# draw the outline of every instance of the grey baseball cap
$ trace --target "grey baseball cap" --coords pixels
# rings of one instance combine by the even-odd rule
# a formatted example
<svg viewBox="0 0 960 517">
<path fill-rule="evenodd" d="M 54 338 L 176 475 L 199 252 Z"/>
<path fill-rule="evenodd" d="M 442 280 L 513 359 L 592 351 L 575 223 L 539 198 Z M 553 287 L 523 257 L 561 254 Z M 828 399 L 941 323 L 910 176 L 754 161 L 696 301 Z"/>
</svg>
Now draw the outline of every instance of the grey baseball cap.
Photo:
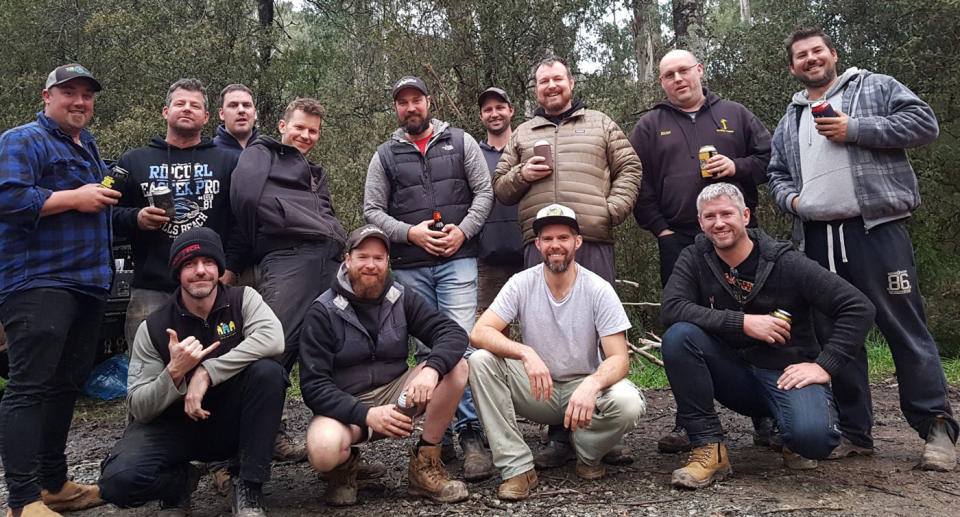
<svg viewBox="0 0 960 517">
<path fill-rule="evenodd" d="M 388 253 L 390 250 L 390 239 L 382 229 L 375 225 L 371 224 L 367 224 L 352 231 L 348 236 L 346 243 L 346 252 L 349 253 L 368 238 L 374 238 L 380 240 L 385 246 Z"/>
<path fill-rule="evenodd" d="M 513 106 L 512 102 L 507 93 L 507 92 L 502 89 L 495 87 L 491 87 L 482 92 L 478 97 L 478 106 L 482 107 L 487 97 L 491 96 L 491 95 L 499 97 L 510 106 Z"/>
<path fill-rule="evenodd" d="M 92 86 L 95 91 L 99 91 L 103 88 L 88 69 L 81 65 L 76 63 L 61 65 L 49 73 L 45 85 L 45 89 L 62 84 L 68 81 L 78 78 L 86 79 Z"/>
</svg>

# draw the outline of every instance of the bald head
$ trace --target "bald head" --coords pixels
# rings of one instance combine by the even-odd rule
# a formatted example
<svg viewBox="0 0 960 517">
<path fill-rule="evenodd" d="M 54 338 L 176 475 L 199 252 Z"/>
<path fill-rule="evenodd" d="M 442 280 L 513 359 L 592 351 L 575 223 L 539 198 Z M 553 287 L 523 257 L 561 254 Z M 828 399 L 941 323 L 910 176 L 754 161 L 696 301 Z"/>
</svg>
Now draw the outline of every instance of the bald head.
<svg viewBox="0 0 960 517">
<path fill-rule="evenodd" d="M 692 53 L 686 50 L 676 49 L 670 51 L 661 59 L 659 67 L 660 73 L 659 79 L 662 86 L 670 103 L 679 108 L 686 111 L 696 111 L 704 104 L 704 96 L 701 81 L 703 74 L 703 68 Z"/>
</svg>

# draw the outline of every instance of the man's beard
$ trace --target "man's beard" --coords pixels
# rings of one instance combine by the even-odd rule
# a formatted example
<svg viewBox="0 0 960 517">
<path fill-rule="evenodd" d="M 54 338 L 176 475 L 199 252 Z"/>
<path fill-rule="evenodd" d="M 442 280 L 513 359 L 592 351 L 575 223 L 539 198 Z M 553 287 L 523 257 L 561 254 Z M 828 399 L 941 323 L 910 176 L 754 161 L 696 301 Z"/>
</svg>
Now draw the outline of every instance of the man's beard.
<svg viewBox="0 0 960 517">
<path fill-rule="evenodd" d="M 568 270 L 570 265 L 573 261 L 573 257 L 569 255 L 566 255 L 561 263 L 557 264 L 551 262 L 548 255 L 543 255 L 543 262 L 548 269 L 552 272 L 556 274 L 562 274 Z"/>
<path fill-rule="evenodd" d="M 184 287 L 184 291 L 192 298 L 197 299 L 203 299 L 209 296 L 217 287 L 217 283 L 213 281 L 210 288 L 207 288 L 195 285 L 189 285 Z"/>
<path fill-rule="evenodd" d="M 833 70 L 826 70 L 822 78 L 817 80 L 809 79 L 803 76 L 798 78 L 803 85 L 809 88 L 820 88 L 828 85 L 837 77 L 836 70 L 832 69 Z"/>
<path fill-rule="evenodd" d="M 509 124 L 505 123 L 498 129 L 491 129 L 489 126 L 485 127 L 486 131 L 491 134 L 497 136 L 502 135 L 509 128 Z"/>
<path fill-rule="evenodd" d="M 399 123 L 399 127 L 403 128 L 406 133 L 410 135 L 420 135 L 428 129 L 430 125 L 430 117 L 428 112 L 426 117 L 421 118 L 418 116 L 412 116 L 408 117 Z"/>
<path fill-rule="evenodd" d="M 363 299 L 378 299 L 383 292 L 386 281 L 387 273 L 385 269 L 383 274 L 376 277 L 361 274 L 359 270 L 352 270 L 348 269 L 347 271 L 351 286 L 356 297 Z"/>
<path fill-rule="evenodd" d="M 181 138 L 187 139 L 194 138 L 198 136 L 202 133 L 203 126 L 195 128 L 189 128 L 181 127 L 175 124 L 169 127 L 172 132 L 176 135 Z"/>
</svg>

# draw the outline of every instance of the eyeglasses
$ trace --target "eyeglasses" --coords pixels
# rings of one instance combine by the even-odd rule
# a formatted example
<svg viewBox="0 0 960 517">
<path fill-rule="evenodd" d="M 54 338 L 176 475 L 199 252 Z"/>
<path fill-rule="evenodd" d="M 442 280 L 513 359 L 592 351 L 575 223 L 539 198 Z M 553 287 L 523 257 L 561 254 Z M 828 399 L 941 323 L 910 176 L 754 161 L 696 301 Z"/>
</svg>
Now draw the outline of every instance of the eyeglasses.
<svg viewBox="0 0 960 517">
<path fill-rule="evenodd" d="M 675 76 L 678 75 L 683 78 L 687 78 L 691 76 L 693 72 L 701 63 L 694 63 L 696 64 L 683 68 L 679 69 L 675 71 L 666 73 L 659 76 L 659 81 L 671 80 L 675 80 Z"/>
</svg>

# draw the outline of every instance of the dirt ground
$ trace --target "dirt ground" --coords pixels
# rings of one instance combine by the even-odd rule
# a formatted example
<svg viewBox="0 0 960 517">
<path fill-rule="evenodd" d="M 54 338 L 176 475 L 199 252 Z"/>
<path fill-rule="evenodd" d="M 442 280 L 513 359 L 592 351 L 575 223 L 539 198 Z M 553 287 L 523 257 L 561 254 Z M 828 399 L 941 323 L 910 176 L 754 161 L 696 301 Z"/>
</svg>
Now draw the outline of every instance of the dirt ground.
<svg viewBox="0 0 960 517">
<path fill-rule="evenodd" d="M 874 384 L 876 454 L 872 457 L 821 463 L 815 471 L 791 471 L 784 468 L 778 453 L 752 445 L 750 419 L 723 410 L 722 414 L 735 476 L 712 487 L 694 492 L 675 490 L 668 485 L 672 470 L 681 466 L 686 456 L 657 454 L 654 440 L 673 423 L 673 398 L 668 390 L 646 391 L 648 412 L 626 439 L 637 460 L 628 467 L 609 467 L 603 481 L 585 483 L 576 477 L 572 463 L 562 468 L 539 472 L 540 486 L 529 500 L 516 503 L 501 503 L 496 497 L 498 478 L 468 485 L 472 495 L 468 501 L 458 504 L 439 505 L 406 496 L 407 442 L 379 441 L 366 449 L 365 456 L 385 462 L 391 469 L 383 479 L 360 484 L 359 505 L 341 510 L 323 504 L 324 482 L 318 480 L 307 464 L 275 464 L 272 481 L 265 485 L 265 500 L 272 517 L 327 515 L 423 516 L 486 515 L 509 516 L 521 515 L 563 517 L 657 515 L 686 516 L 797 515 L 864 516 L 887 515 L 910 516 L 959 515 L 960 509 L 960 473 L 931 473 L 915 469 L 922 443 L 900 414 L 896 386 L 891 383 Z M 116 403 L 84 402 L 78 410 L 68 445 L 70 472 L 78 482 L 94 482 L 99 472 L 99 463 L 122 432 L 121 407 Z M 194 498 L 194 516 L 230 515 L 230 498 L 216 494 L 205 476 Z M 122 510 L 109 505 L 70 515 L 90 517 L 100 515 L 133 516 L 155 515 L 157 506 L 153 503 L 135 510 Z M 301 441 L 310 415 L 300 402 L 292 405 L 291 424 Z M 539 446 L 540 426 L 524 425 L 525 436 L 535 451 Z M 951 386 L 951 403 L 960 408 L 960 386 Z M 447 466 L 452 476 L 460 476 L 460 462 Z M 0 488 L 0 509 L 6 505 L 5 487 Z"/>
</svg>

